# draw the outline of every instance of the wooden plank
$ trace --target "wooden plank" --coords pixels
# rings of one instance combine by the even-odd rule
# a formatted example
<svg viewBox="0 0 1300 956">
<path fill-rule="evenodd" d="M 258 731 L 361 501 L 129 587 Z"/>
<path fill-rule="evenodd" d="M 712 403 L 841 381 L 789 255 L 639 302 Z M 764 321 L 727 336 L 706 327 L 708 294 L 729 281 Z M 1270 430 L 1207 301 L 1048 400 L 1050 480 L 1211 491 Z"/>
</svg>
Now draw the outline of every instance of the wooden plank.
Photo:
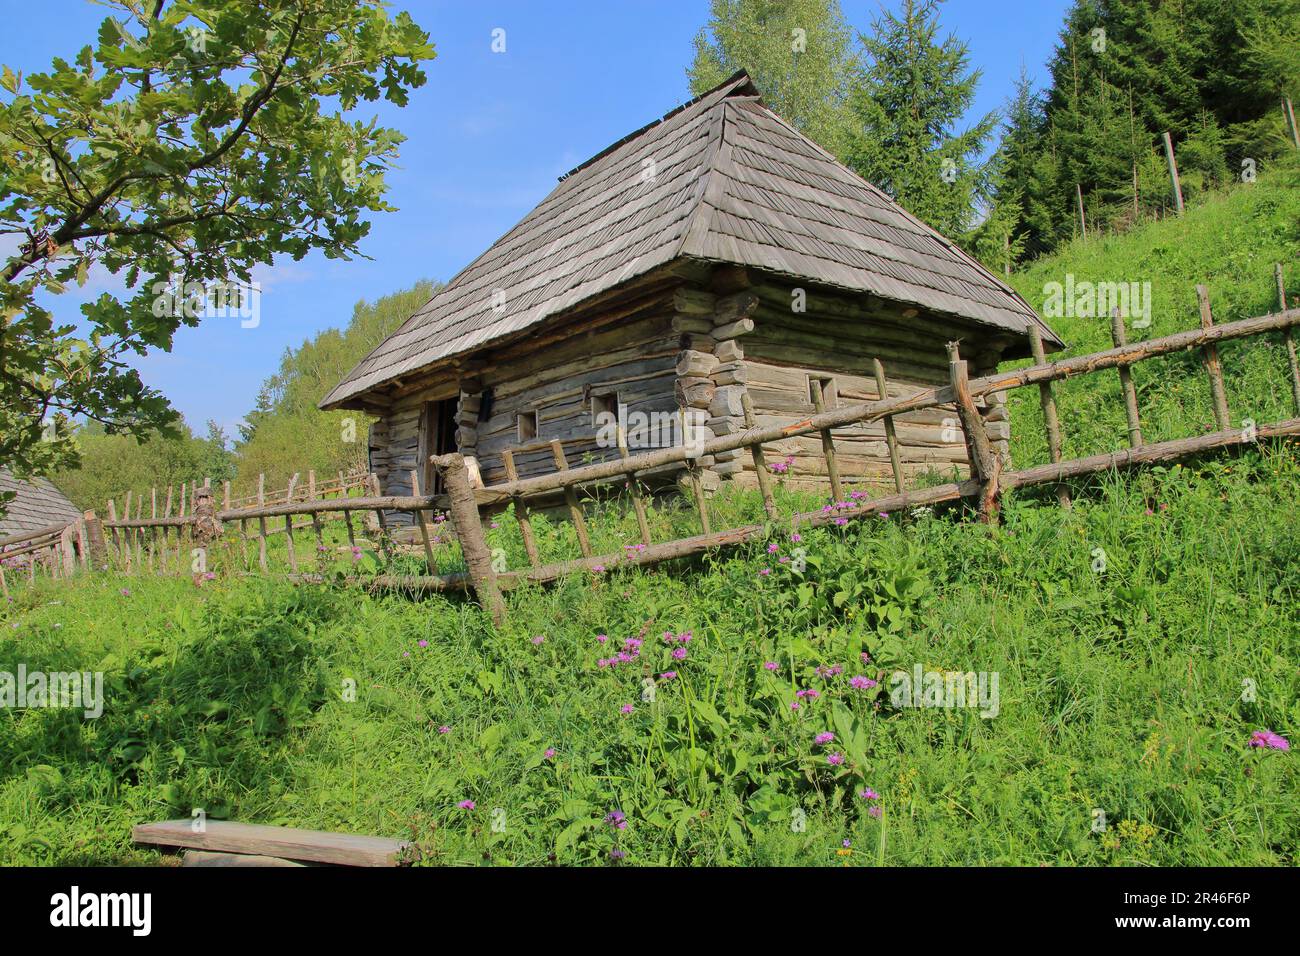
<svg viewBox="0 0 1300 956">
<path fill-rule="evenodd" d="M 259 564 L 261 569 L 264 573 L 268 569 L 267 547 L 267 522 L 265 517 L 259 517 L 259 534 L 258 538 L 259 556 Z M 264 506 L 265 502 L 265 474 L 258 474 L 257 499 L 259 507 Z"/>
<path fill-rule="evenodd" d="M 236 868 L 255 867 L 284 867 L 301 868 L 308 864 L 276 857 L 238 853 L 224 853 L 201 850 L 187 850 L 183 857 L 182 867 L 232 867 Z"/>
<path fill-rule="evenodd" d="M 407 845 L 405 841 L 387 838 L 223 821 L 207 820 L 198 834 L 189 818 L 135 826 L 132 831 L 132 841 L 138 844 L 268 856 L 292 860 L 364 867 L 388 867 L 400 865 L 400 856 Z"/>
</svg>

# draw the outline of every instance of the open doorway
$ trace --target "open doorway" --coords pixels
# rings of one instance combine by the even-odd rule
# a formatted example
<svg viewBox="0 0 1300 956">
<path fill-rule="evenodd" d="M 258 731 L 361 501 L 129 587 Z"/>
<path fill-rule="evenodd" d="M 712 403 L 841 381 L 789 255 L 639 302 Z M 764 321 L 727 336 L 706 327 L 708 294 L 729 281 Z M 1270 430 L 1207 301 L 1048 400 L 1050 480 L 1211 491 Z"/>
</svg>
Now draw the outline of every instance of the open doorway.
<svg viewBox="0 0 1300 956">
<path fill-rule="evenodd" d="M 426 402 L 422 410 L 420 435 L 421 489 L 424 494 L 441 494 L 443 490 L 439 476 L 428 459 L 432 456 L 448 454 L 458 450 L 456 438 L 456 416 L 458 401 L 455 397 L 443 400 Z"/>
</svg>

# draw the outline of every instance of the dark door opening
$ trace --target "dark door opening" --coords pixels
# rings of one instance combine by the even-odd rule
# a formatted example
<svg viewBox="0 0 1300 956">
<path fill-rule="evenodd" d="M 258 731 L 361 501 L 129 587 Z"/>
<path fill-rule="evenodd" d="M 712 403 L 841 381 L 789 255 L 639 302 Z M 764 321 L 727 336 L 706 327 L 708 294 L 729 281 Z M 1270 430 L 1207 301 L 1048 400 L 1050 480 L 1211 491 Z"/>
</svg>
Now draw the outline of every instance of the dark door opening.
<svg viewBox="0 0 1300 956">
<path fill-rule="evenodd" d="M 422 491 L 427 494 L 441 494 L 443 490 L 438 474 L 429 461 L 429 457 L 458 452 L 456 437 L 457 426 L 456 419 L 458 400 L 453 398 L 446 400 L 427 402 L 423 410 L 421 439 L 422 459 L 421 475 Z"/>
</svg>

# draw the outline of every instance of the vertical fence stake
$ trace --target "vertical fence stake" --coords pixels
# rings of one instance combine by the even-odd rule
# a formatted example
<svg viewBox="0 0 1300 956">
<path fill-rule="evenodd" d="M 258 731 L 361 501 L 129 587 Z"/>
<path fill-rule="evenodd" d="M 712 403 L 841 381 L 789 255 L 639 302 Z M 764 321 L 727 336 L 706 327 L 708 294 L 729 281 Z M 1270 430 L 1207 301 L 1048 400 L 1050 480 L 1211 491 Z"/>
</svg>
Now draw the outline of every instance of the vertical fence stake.
<svg viewBox="0 0 1300 956">
<path fill-rule="evenodd" d="M 886 415 L 883 420 L 887 446 L 891 463 L 891 467 L 894 477 L 896 491 L 901 494 L 905 492 L 905 481 L 897 439 L 894 420 L 892 415 Z M 879 359 L 875 358 L 872 363 L 880 401 L 887 399 L 887 381 L 883 365 Z"/>
<path fill-rule="evenodd" d="M 775 503 L 769 474 L 761 444 L 757 443 L 750 446 L 752 459 L 765 513 L 769 521 L 775 522 L 778 518 L 778 512 Z M 742 393 L 741 402 L 745 426 L 748 431 L 756 427 L 756 419 L 751 398 L 747 389 Z"/>
<path fill-rule="evenodd" d="M 326 552 L 323 537 L 323 531 L 320 513 L 316 511 L 311 511 L 311 518 L 314 536 L 316 542 L 317 566 L 323 574 L 326 567 Z M 309 499 L 314 502 L 317 498 L 317 491 L 314 470 L 309 470 L 308 476 L 309 490 Z"/>
<path fill-rule="evenodd" d="M 574 490 L 571 485 L 565 485 L 563 491 L 577 535 L 581 552 L 584 558 L 591 558 L 592 551 L 585 521 Z M 561 442 L 557 439 L 550 442 L 554 462 L 558 471 L 567 471 L 569 466 Z"/>
<path fill-rule="evenodd" d="M 1062 460 L 1062 440 L 1057 409 L 1051 382 L 1041 382 L 1039 386 L 1040 405 L 1042 410 L 1048 443 L 1049 459 L 1054 465 Z M 1037 326 L 1030 324 L 1029 331 L 1032 354 L 1035 365 L 1045 365 L 1047 361 L 1040 331 Z M 1058 484 L 1055 489 L 1060 507 L 1068 509 L 1072 506 L 1068 490 L 1064 484 Z"/>
<path fill-rule="evenodd" d="M 1284 332 L 1284 343 L 1287 351 L 1294 403 L 1298 414 L 1300 414 L 1300 358 L 1298 358 L 1293 326 L 1288 326 Z M 1279 300 L 1279 310 L 1284 312 L 1287 308 L 1286 293 L 1284 282 L 1282 265 L 1278 263 L 1274 268 Z"/>
<path fill-rule="evenodd" d="M 386 562 L 390 562 L 392 557 L 390 548 L 386 516 L 382 508 L 375 508 L 374 512 L 378 528 L 377 532 L 380 550 Z M 376 497 L 382 496 L 382 491 L 377 474 L 368 475 L 368 482 L 370 493 Z"/>
<path fill-rule="evenodd" d="M 1216 344 L 1207 344 L 1202 349 L 1204 365 L 1210 380 L 1212 398 L 1217 429 L 1221 431 L 1226 430 L 1231 426 L 1221 363 Z M 1210 330 L 1214 323 L 1208 291 L 1205 285 L 1197 284 L 1196 288 L 1202 330 Z"/>
<path fill-rule="evenodd" d="M 110 534 L 112 541 L 114 556 L 120 560 L 121 540 L 119 530 L 115 525 L 117 520 L 115 500 L 111 498 L 107 500 L 107 512 L 110 525 Z"/>
<path fill-rule="evenodd" d="M 430 574 L 436 573 L 436 566 L 433 548 L 425 511 L 421 509 L 417 509 L 414 516 L 420 531 Z M 410 476 L 412 494 L 418 498 L 421 494 L 418 473 L 418 469 L 410 469 Z"/>
<path fill-rule="evenodd" d="M 463 552 L 469 577 L 479 601 L 489 612 L 494 623 L 499 627 L 505 623 L 506 606 L 500 590 L 484 535 L 477 505 L 464 458 L 457 453 L 431 458 L 449 500 L 453 526 Z"/>
<path fill-rule="evenodd" d="M 956 395 L 955 405 L 965 434 L 972 475 L 982 483 L 979 508 L 980 521 L 990 523 L 995 520 L 999 506 L 999 484 L 1001 468 L 1001 459 L 993 453 L 983 420 L 969 392 L 967 363 L 961 359 L 957 342 L 948 342 L 950 382 Z"/>
<path fill-rule="evenodd" d="M 522 498 L 516 496 L 512 498 L 515 509 L 515 516 L 519 526 L 524 546 L 530 564 L 534 569 L 540 566 L 539 555 L 528 514 L 527 505 Z M 507 480 L 514 483 L 518 477 L 512 450 L 502 450 L 502 458 Z"/>
<path fill-rule="evenodd" d="M 839 474 L 833 437 L 831 429 L 822 429 L 820 433 L 822 444 L 833 501 L 842 501 L 844 496 Z M 822 414 L 826 409 L 821 380 L 809 377 L 809 384 L 811 396 L 816 413 Z"/>
<path fill-rule="evenodd" d="M 637 519 L 642 544 L 647 546 L 651 543 L 651 539 L 646 510 L 639 482 L 635 472 L 628 472 L 625 476 Z M 626 461 L 631 457 L 627 444 L 626 434 L 621 423 L 616 430 L 616 440 L 621 458 Z"/>
<path fill-rule="evenodd" d="M 258 540 L 259 552 L 259 568 L 264 572 L 268 570 L 267 547 L 267 519 L 263 516 L 259 516 L 259 536 Z M 263 472 L 258 475 L 257 496 L 258 507 L 262 508 L 265 504 L 265 477 Z"/>
<path fill-rule="evenodd" d="M 1128 430 L 1128 438 L 1130 446 L 1136 448 L 1143 444 L 1136 393 L 1130 368 L 1126 365 L 1120 365 L 1117 370 L 1124 398 Z M 1115 347 L 1119 348 L 1127 344 L 1124 321 L 1120 314 L 1119 307 L 1112 309 L 1112 337 Z"/>
<path fill-rule="evenodd" d="M 287 555 L 292 572 L 296 574 L 298 570 L 295 545 L 293 534 L 293 521 L 294 515 L 285 515 L 285 530 Z M 290 479 L 286 496 L 286 503 L 291 503 L 299 474 L 295 473 Z"/>
<path fill-rule="evenodd" d="M 1174 195 L 1176 210 L 1179 216 L 1183 215 L 1184 205 L 1179 175 L 1174 151 L 1170 135 L 1167 131 L 1163 133 L 1163 141 Z"/>
</svg>

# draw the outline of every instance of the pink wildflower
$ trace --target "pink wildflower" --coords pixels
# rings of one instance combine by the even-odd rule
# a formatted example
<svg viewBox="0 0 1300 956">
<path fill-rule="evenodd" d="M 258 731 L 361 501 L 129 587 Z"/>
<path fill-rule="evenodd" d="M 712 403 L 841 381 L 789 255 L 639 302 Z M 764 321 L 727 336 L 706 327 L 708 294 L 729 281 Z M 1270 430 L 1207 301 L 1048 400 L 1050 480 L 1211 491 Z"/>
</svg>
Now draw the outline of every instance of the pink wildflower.
<svg viewBox="0 0 1300 956">
<path fill-rule="evenodd" d="M 842 765 L 844 761 L 844 755 L 838 752 L 833 752 L 827 755 L 827 759 L 828 763 L 834 766 Z"/>
<path fill-rule="evenodd" d="M 1283 737 L 1269 730 L 1261 730 L 1252 734 L 1249 743 L 1250 747 L 1289 751 L 1289 742 Z"/>
<path fill-rule="evenodd" d="M 833 732 L 823 732 L 818 734 L 814 738 L 814 743 L 818 745 L 823 745 L 831 742 L 836 738 Z"/>
<path fill-rule="evenodd" d="M 466 810 L 474 810 L 476 806 L 475 801 L 467 799 L 457 803 L 457 807 Z"/>
</svg>

